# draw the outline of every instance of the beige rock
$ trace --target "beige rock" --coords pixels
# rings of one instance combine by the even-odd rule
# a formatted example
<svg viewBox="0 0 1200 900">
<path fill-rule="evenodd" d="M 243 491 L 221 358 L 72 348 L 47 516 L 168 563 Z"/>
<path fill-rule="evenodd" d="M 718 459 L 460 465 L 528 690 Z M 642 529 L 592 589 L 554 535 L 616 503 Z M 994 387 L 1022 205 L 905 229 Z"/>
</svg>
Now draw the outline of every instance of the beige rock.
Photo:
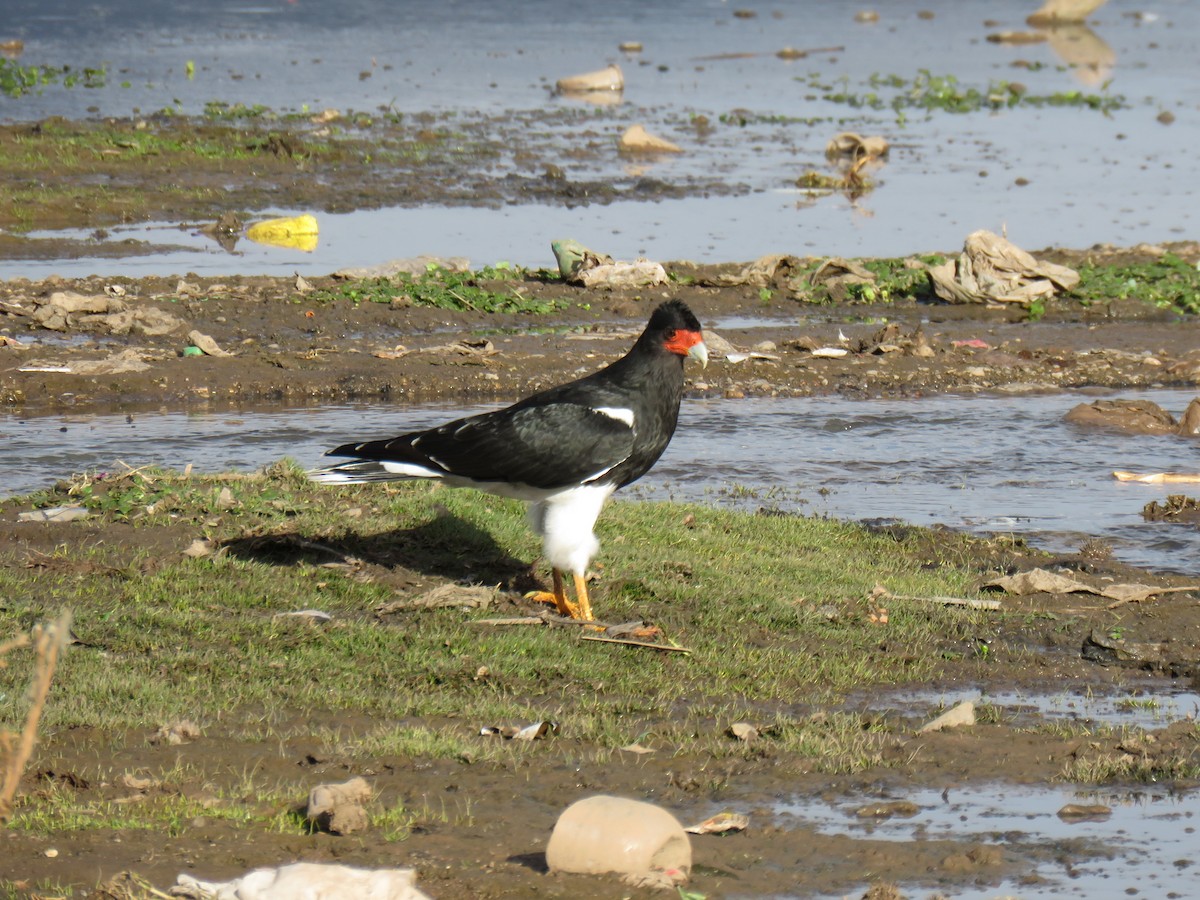
<svg viewBox="0 0 1200 900">
<path fill-rule="evenodd" d="M 579 93 L 597 91 L 623 91 L 624 83 L 623 74 L 619 66 L 612 64 L 603 69 L 558 79 L 555 86 L 560 93 Z"/>
<path fill-rule="evenodd" d="M 364 804 L 371 798 L 371 788 L 364 778 L 357 777 L 343 783 L 319 785 L 310 791 L 306 812 L 307 819 L 322 830 L 337 834 L 349 834 L 367 827 L 368 821 Z"/>
<path fill-rule="evenodd" d="M 974 703 L 970 701 L 964 701 L 922 726 L 917 733 L 923 734 L 955 727 L 970 726 L 974 725 L 976 721 Z"/>
<path fill-rule="evenodd" d="M 664 872 L 690 873 L 692 850 L 687 834 L 674 816 L 659 807 L 643 802 L 606 795 L 597 795 L 576 802 L 566 809 L 558 819 L 546 850 L 546 861 L 551 871 L 591 874 L 616 873 L 635 876 Z"/>
<path fill-rule="evenodd" d="M 619 141 L 619 150 L 628 153 L 683 153 L 683 148 L 672 142 L 648 132 L 642 124 L 636 124 L 631 126 L 624 132 Z"/>
<path fill-rule="evenodd" d="M 1026 19 L 1027 23 L 1034 25 L 1044 25 L 1068 22 L 1082 22 L 1089 15 L 1104 4 L 1107 0 L 1046 0 L 1042 7 Z"/>
</svg>

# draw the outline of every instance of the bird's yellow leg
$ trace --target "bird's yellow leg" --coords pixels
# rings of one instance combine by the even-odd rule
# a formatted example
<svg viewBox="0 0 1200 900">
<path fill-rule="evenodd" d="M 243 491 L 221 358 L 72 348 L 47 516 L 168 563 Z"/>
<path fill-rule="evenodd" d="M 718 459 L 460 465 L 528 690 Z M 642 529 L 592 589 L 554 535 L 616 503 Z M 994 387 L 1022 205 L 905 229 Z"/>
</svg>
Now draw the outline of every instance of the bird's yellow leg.
<svg viewBox="0 0 1200 900">
<path fill-rule="evenodd" d="M 574 574 L 574 582 L 579 614 L 577 617 L 585 621 L 593 621 L 594 617 L 592 611 L 586 583 L 586 577 L 579 574 Z"/>
<path fill-rule="evenodd" d="M 573 606 L 566 596 L 565 589 L 561 573 L 558 569 L 552 569 L 553 592 L 537 591 L 529 593 L 526 597 L 537 602 L 548 603 L 553 603 L 560 614 L 575 618 L 580 618 L 580 610 Z M 590 606 L 588 606 L 589 613 L 588 618 L 590 618 Z M 586 592 L 583 596 L 586 603 Z"/>
</svg>

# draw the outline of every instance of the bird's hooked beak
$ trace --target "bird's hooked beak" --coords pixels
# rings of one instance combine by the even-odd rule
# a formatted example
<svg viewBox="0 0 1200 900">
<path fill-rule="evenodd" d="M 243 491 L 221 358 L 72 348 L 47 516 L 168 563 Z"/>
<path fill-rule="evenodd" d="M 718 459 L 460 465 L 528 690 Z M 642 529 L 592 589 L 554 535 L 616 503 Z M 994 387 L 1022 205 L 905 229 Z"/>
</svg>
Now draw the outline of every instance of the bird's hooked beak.
<svg viewBox="0 0 1200 900">
<path fill-rule="evenodd" d="M 682 357 L 687 357 L 699 361 L 703 368 L 707 366 L 708 356 L 707 347 L 703 340 L 702 332 L 698 330 L 679 329 L 670 334 L 664 345 L 667 350 Z"/>
</svg>

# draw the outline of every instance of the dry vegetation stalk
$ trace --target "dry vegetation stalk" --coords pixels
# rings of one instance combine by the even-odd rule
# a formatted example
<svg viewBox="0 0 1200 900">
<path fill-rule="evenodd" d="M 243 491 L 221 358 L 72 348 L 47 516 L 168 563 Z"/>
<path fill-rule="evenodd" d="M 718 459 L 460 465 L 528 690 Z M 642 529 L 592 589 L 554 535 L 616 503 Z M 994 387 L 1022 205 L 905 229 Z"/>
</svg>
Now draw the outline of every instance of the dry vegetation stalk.
<svg viewBox="0 0 1200 900">
<path fill-rule="evenodd" d="M 61 650 L 68 642 L 71 626 L 71 612 L 63 611 L 55 621 L 40 626 L 34 631 L 33 642 L 36 659 L 33 678 L 30 689 L 30 706 L 23 729 L 19 734 L 0 729 L 0 767 L 3 777 L 0 787 L 0 824 L 7 823 L 11 816 L 14 800 L 21 776 L 34 748 L 38 726 L 46 701 Z M 0 658 L 9 651 L 29 644 L 29 639 L 22 636 L 0 645 Z"/>
</svg>

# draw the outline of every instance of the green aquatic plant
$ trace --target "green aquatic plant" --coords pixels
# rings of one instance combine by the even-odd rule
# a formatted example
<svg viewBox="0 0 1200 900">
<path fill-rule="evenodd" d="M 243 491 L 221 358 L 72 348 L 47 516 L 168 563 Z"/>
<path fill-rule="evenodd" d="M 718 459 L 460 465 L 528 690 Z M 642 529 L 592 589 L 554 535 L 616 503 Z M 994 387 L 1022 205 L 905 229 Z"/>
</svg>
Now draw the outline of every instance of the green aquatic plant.
<svg viewBox="0 0 1200 900">
<path fill-rule="evenodd" d="M 107 70 L 103 67 L 74 69 L 70 66 L 22 65 L 15 61 L 0 57 L 0 92 L 12 98 L 18 98 L 30 92 L 40 91 L 43 87 L 55 84 L 61 84 L 68 88 L 77 86 L 92 87 L 103 87 L 106 82 Z"/>
</svg>

